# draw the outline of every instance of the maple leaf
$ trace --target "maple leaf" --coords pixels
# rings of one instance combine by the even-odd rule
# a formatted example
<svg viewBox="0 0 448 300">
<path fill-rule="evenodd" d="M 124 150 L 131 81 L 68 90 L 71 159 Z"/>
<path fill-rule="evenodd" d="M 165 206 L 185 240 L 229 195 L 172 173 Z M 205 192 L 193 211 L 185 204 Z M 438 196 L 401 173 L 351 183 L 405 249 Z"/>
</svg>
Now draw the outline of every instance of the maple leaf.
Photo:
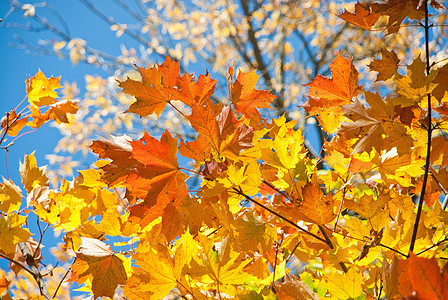
<svg viewBox="0 0 448 300">
<path fill-rule="evenodd" d="M 363 278 L 362 273 L 358 272 L 355 264 L 347 271 L 349 272 L 341 274 L 335 273 L 326 274 L 325 279 L 327 282 L 326 286 L 333 297 L 340 299 L 356 298 L 357 296 L 361 295 L 363 291 L 362 286 L 364 282 Z"/>
<path fill-rule="evenodd" d="M 413 20 L 419 20 L 425 18 L 425 12 L 424 5 L 419 5 L 421 0 L 389 0 L 384 3 L 373 3 L 371 6 L 373 12 L 378 13 L 382 16 L 388 16 L 389 18 L 386 28 L 388 32 L 387 34 L 396 33 L 398 32 L 401 24 L 406 17 Z"/>
<path fill-rule="evenodd" d="M 257 215 L 253 213 L 246 212 L 242 218 L 239 218 L 235 225 L 241 237 L 240 237 L 246 246 L 252 249 L 256 249 L 258 246 L 260 243 L 263 250 L 268 251 L 271 247 L 273 239 L 276 238 L 276 232 L 274 228 L 262 220 L 262 217 Z"/>
<path fill-rule="evenodd" d="M 160 244 L 156 244 L 154 248 L 139 252 L 132 256 L 134 258 L 139 268 L 134 268 L 134 273 L 137 278 L 143 281 L 140 287 L 140 291 L 150 291 L 152 299 L 160 299 L 165 296 L 182 281 L 183 270 L 190 261 L 194 253 L 192 253 L 195 249 L 194 245 L 195 243 L 188 232 L 181 236 L 182 245 L 176 251 L 174 257 L 171 256 L 167 249 Z"/>
<path fill-rule="evenodd" d="M 382 59 L 374 59 L 368 66 L 371 71 L 376 71 L 379 73 L 375 81 L 384 81 L 390 78 L 397 72 L 399 60 L 397 56 L 393 50 L 389 51 L 384 48 L 380 50 L 382 54 Z"/>
<path fill-rule="evenodd" d="M 183 201 L 188 195 L 187 189 L 185 181 L 188 176 L 181 171 L 177 162 L 177 139 L 172 138 L 168 130 L 166 130 L 159 141 L 145 132 L 142 138 L 136 141 L 131 141 L 132 151 L 132 158 L 142 165 L 137 174 L 144 178 L 139 184 L 146 186 L 147 194 L 144 198 L 144 202 L 131 208 L 134 216 L 145 219 L 143 224 L 147 224 L 154 219 L 161 215 L 169 203 L 173 203 L 176 207 L 180 207 Z M 130 185 L 134 185 L 133 180 L 128 180 Z M 174 210 L 169 213 L 174 213 L 178 210 Z M 169 230 L 165 231 L 168 235 Z"/>
<path fill-rule="evenodd" d="M 304 86 L 309 87 L 309 96 L 319 99 L 319 106 L 340 106 L 351 102 L 352 98 L 356 96 L 362 89 L 358 84 L 358 73 L 353 64 L 352 59 L 347 59 L 340 54 L 330 63 L 330 67 L 332 78 L 328 78 L 321 75 L 318 75 L 315 79 Z"/>
<path fill-rule="evenodd" d="M 229 97 L 237 113 L 244 114 L 246 118 L 257 123 L 262 119 L 257 109 L 264 108 L 270 108 L 271 103 L 277 96 L 271 94 L 270 91 L 264 90 L 256 90 L 255 87 L 258 80 L 261 76 L 257 75 L 255 70 L 244 73 L 239 70 L 236 80 L 232 84 L 234 73 L 233 67 L 229 67 L 228 71 L 228 75 Z"/>
<path fill-rule="evenodd" d="M 355 5 L 355 13 L 351 13 L 346 10 L 342 13 L 337 15 L 338 17 L 358 27 L 365 29 L 370 29 L 377 21 L 380 15 L 379 13 L 375 13 L 370 10 L 369 4 L 365 4 L 357 2 Z"/>
<path fill-rule="evenodd" d="M 8 129 L 7 134 L 10 136 L 17 136 L 17 135 L 23 127 L 27 125 L 28 119 L 28 117 L 24 117 L 20 118 L 17 114 L 17 112 L 13 109 L 8 113 L 0 120 L 1 126 L 2 131 Z"/>
<path fill-rule="evenodd" d="M 167 55 L 164 63 L 147 69 L 136 66 L 141 76 L 142 81 L 136 81 L 129 78 L 125 81 L 119 81 L 119 87 L 123 88 L 123 92 L 130 95 L 135 96 L 136 100 L 125 112 L 132 112 L 142 117 L 156 113 L 158 118 L 169 102 L 174 99 L 172 89 L 177 86 L 179 78 L 180 62 L 175 62 Z"/>
<path fill-rule="evenodd" d="M 12 213 L 7 216 L 7 219 L 4 215 L 0 216 L 0 251 L 8 255 L 10 254 L 14 254 L 16 249 L 16 245 L 20 242 L 26 242 L 31 235 L 28 229 L 22 228 L 22 225 L 26 222 L 26 217 Z"/>
<path fill-rule="evenodd" d="M 48 110 L 47 110 L 43 116 L 43 117 L 46 121 L 51 119 L 55 120 L 57 124 L 65 123 L 69 123 L 67 116 L 67 114 L 75 114 L 79 109 L 78 105 L 77 107 L 77 102 L 69 100 L 65 100 L 63 101 L 59 101 L 55 103 L 50 105 Z"/>
<path fill-rule="evenodd" d="M 342 113 L 340 106 L 350 103 L 353 98 L 363 89 L 358 84 L 358 73 L 354 66 L 351 59 L 347 59 L 340 54 L 333 60 L 330 66 L 331 73 L 333 77 L 329 78 L 319 75 L 312 81 L 305 85 L 309 87 L 309 99 L 302 107 L 311 115 L 315 115 L 319 121 L 320 124 L 326 132 L 333 133 L 340 124 L 340 120 Z"/>
<path fill-rule="evenodd" d="M 251 275 L 244 272 L 243 268 L 251 262 L 251 259 L 247 259 L 243 260 L 239 257 L 242 255 L 238 252 L 233 250 L 227 239 L 223 239 L 219 247 L 212 247 L 211 242 L 199 241 L 203 244 L 204 252 L 202 261 L 209 272 L 208 276 L 214 281 L 217 287 L 219 286 L 219 290 L 224 293 L 235 294 L 236 290 L 234 286 L 242 283 L 252 277 Z"/>
<path fill-rule="evenodd" d="M 411 283 L 413 292 L 415 292 L 418 298 L 423 300 L 440 299 L 447 299 L 448 295 L 448 276 L 445 269 L 442 271 L 438 265 L 437 261 L 434 257 L 430 259 L 416 256 L 415 254 L 411 253 L 407 263 L 406 272 L 405 276 L 401 275 L 399 279 L 400 284 L 404 284 L 405 285 Z"/>
<path fill-rule="evenodd" d="M 336 216 L 333 211 L 334 202 L 331 194 L 324 195 L 320 187 L 317 183 L 317 178 L 313 177 L 312 181 L 315 181 L 312 183 L 308 183 L 304 186 L 302 190 L 303 198 L 302 202 L 301 211 L 303 215 L 304 220 L 307 220 L 317 224 L 326 224 L 331 222 Z"/>
<path fill-rule="evenodd" d="M 95 298 L 104 296 L 112 298 L 118 285 L 125 284 L 127 277 L 126 270 L 123 259 L 113 253 L 110 246 L 99 240 L 85 237 L 81 237 L 82 244 L 76 252 L 76 259 L 72 266 L 72 276 L 70 280 L 82 283 L 88 278 L 92 277 L 92 288 Z"/>
<path fill-rule="evenodd" d="M 49 180 L 46 174 L 46 166 L 41 167 L 37 167 L 37 162 L 34 155 L 34 151 L 29 155 L 25 155 L 24 161 L 23 165 L 21 162 L 20 165 L 19 170 L 23 185 L 29 194 L 34 188 L 39 187 L 47 186 L 49 184 Z"/>
<path fill-rule="evenodd" d="M 7 180 L 3 177 L 3 182 L 0 186 L 0 211 L 4 212 L 8 214 L 13 211 L 18 211 L 20 207 L 22 200 L 22 192 L 20 188 L 14 184 L 11 180 Z"/>
<path fill-rule="evenodd" d="M 381 210 L 390 199 L 388 196 L 382 195 L 375 200 L 373 196 L 363 195 L 357 203 L 354 199 L 344 199 L 344 205 L 348 208 L 356 212 L 362 216 L 366 218 L 371 218 L 380 212 Z"/>
<path fill-rule="evenodd" d="M 220 161 L 222 155 L 230 158 L 235 159 L 241 151 L 252 147 L 253 129 L 242 123 L 236 121 L 230 106 L 214 106 L 209 105 L 202 107 L 197 107 L 193 111 L 191 115 L 187 117 L 193 128 L 200 134 L 196 141 L 184 144 L 181 148 L 184 155 L 191 158 L 196 158 L 201 157 L 204 161 L 210 159 L 209 153 Z M 193 146 L 201 146 L 202 148 L 193 148 Z"/>
<path fill-rule="evenodd" d="M 412 106 L 419 103 L 428 96 L 426 95 L 430 93 L 436 88 L 436 84 L 433 81 L 439 70 L 431 71 L 427 77 L 425 63 L 421 60 L 420 55 L 411 63 L 413 64 L 407 66 L 407 75 L 401 75 L 395 76 L 394 81 L 396 84 L 396 92 L 400 96 L 391 100 L 396 105 L 400 105 L 403 107 Z"/>
<path fill-rule="evenodd" d="M 391 261 L 389 265 L 389 263 L 383 253 L 383 263 L 382 270 L 383 278 L 384 282 L 383 283 L 386 296 L 388 299 L 392 299 L 400 295 L 399 288 L 399 279 L 402 272 L 404 271 L 405 265 L 402 260 L 396 259 L 398 258 L 394 255 Z"/>
<path fill-rule="evenodd" d="M 395 121 L 395 114 L 394 105 L 391 100 L 386 99 L 384 102 L 379 95 L 366 91 L 365 94 L 367 103 L 371 106 L 367 110 L 360 101 L 356 100 L 352 103 L 342 107 L 345 116 L 354 122 L 343 122 L 341 127 L 340 132 L 345 134 L 347 138 L 351 139 L 358 137 L 359 139 L 356 143 L 353 152 L 363 153 L 364 151 L 369 152 L 374 148 L 379 152 L 382 148 L 388 150 L 392 147 L 396 147 L 400 155 L 408 152 L 412 144 L 412 139 L 408 134 L 404 125 Z"/>
<path fill-rule="evenodd" d="M 99 158 L 112 160 L 107 164 L 99 168 L 103 171 L 102 179 L 110 186 L 120 184 L 124 182 L 136 171 L 137 167 L 142 165 L 132 157 L 132 147 L 129 142 L 129 138 L 125 136 L 120 137 L 113 137 L 112 142 L 104 139 L 94 141 L 90 147 L 93 152 L 99 155 Z"/>
<path fill-rule="evenodd" d="M 197 81 L 189 74 L 185 73 L 180 77 L 178 85 L 180 90 L 174 90 L 175 95 L 184 103 L 190 107 L 193 107 L 197 105 L 201 106 L 210 101 L 210 97 L 214 92 L 217 80 L 211 79 L 210 75 L 207 71 L 206 75 L 200 75 Z"/>
<path fill-rule="evenodd" d="M 444 83 L 448 82 L 448 64 L 441 67 L 438 71 L 437 75 L 434 79 L 433 82 L 434 84 L 438 84 L 434 89 L 432 93 L 432 94 L 439 102 L 440 103 L 448 91 L 448 86 Z"/>
<path fill-rule="evenodd" d="M 27 78 L 26 83 L 27 88 L 26 89 L 29 103 L 34 107 L 38 107 L 44 105 L 49 105 L 58 101 L 55 98 L 59 95 L 54 90 L 62 87 L 60 84 L 60 77 L 56 78 L 52 77 L 48 78 L 47 79 L 40 69 L 33 78 Z"/>
</svg>

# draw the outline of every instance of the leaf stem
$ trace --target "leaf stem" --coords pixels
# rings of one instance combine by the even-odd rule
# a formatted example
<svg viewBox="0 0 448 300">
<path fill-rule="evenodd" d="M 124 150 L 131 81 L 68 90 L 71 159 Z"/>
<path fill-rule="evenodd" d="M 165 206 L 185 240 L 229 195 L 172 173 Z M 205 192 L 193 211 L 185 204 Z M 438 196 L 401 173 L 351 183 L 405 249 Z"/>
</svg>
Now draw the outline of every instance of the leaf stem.
<svg viewBox="0 0 448 300">
<path fill-rule="evenodd" d="M 427 95 L 428 114 L 427 119 L 428 119 L 427 130 L 427 152 L 426 157 L 425 170 L 419 202 L 411 240 L 409 251 L 410 254 L 414 249 L 419 223 L 420 218 L 423 206 L 424 199 L 425 193 L 429 172 L 430 161 L 431 141 L 432 134 L 431 111 L 431 96 L 429 92 Z M 430 59 L 429 42 L 429 24 L 428 5 L 427 0 L 425 0 L 425 22 L 424 26 L 425 32 L 425 39 L 426 61 L 426 72 L 428 76 L 430 72 L 430 64 L 429 57 Z"/>
</svg>

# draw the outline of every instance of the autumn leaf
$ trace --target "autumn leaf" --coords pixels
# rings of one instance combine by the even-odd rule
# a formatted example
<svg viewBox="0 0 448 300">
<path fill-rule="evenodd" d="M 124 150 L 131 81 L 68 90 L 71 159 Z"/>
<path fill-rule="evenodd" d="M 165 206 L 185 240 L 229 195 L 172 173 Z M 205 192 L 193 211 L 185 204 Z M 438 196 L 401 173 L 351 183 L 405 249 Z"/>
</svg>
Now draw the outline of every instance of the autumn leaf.
<svg viewBox="0 0 448 300">
<path fill-rule="evenodd" d="M 389 18 L 386 28 L 388 32 L 387 34 L 396 33 L 399 31 L 401 25 L 405 18 L 408 18 L 414 20 L 419 20 L 425 18 L 425 12 L 424 5 L 419 5 L 421 0 L 389 0 L 384 3 L 373 3 L 371 6 L 373 12 L 381 15 L 382 16 L 388 16 Z"/>
<path fill-rule="evenodd" d="M 172 89 L 177 86 L 179 78 L 180 62 L 174 62 L 167 54 L 165 61 L 160 65 L 156 65 L 150 68 L 143 68 L 136 66 L 141 76 L 142 81 L 137 81 L 129 78 L 125 81 L 119 81 L 119 87 L 123 88 L 123 92 L 130 95 L 135 96 L 136 100 L 129 108 L 126 112 L 132 112 L 142 117 L 155 113 L 159 117 L 168 103 L 172 100 L 174 100 Z"/>
<path fill-rule="evenodd" d="M 425 63 L 421 60 L 420 55 L 411 63 L 413 64 L 407 66 L 407 74 L 403 75 L 395 76 L 394 81 L 396 84 L 396 93 L 399 94 L 399 97 L 391 99 L 395 105 L 400 105 L 403 107 L 412 106 L 419 103 L 426 98 L 427 94 L 432 92 L 436 88 L 436 84 L 432 82 L 439 70 L 431 71 L 427 77 Z"/>
<path fill-rule="evenodd" d="M 113 137 L 112 141 L 103 139 L 94 141 L 90 147 L 93 152 L 99 155 L 99 158 L 112 160 L 108 164 L 101 166 L 100 169 L 103 173 L 101 177 L 104 182 L 110 186 L 121 184 L 127 180 L 135 171 L 137 167 L 142 165 L 132 157 L 132 147 L 129 142 L 129 138 L 125 136 L 120 137 Z"/>
<path fill-rule="evenodd" d="M 244 73 L 239 70 L 236 80 L 232 84 L 234 73 L 233 67 L 229 67 L 228 74 L 230 78 L 228 82 L 230 94 L 229 96 L 231 101 L 234 106 L 237 113 L 244 114 L 247 119 L 258 122 L 262 119 L 257 109 L 266 108 L 270 108 L 271 103 L 277 96 L 271 94 L 270 91 L 264 90 L 256 90 L 255 86 L 260 76 L 256 74 L 256 70 Z"/>
<path fill-rule="evenodd" d="M 26 125 L 28 121 L 28 117 L 20 117 L 15 110 L 12 110 L 8 113 L 0 120 L 2 132 L 7 129 L 7 134 L 10 136 L 17 136 L 17 135 L 20 131 Z"/>
<path fill-rule="evenodd" d="M 14 213 L 7 216 L 9 217 L 0 216 L 0 251 L 7 255 L 14 254 L 16 249 L 16 245 L 20 242 L 26 242 L 31 235 L 28 229 L 22 228 L 22 225 L 26 222 L 26 217 L 18 215 Z"/>
<path fill-rule="evenodd" d="M 48 110 L 45 113 L 43 117 L 44 119 L 48 120 L 52 119 L 56 121 L 57 124 L 65 123 L 69 123 L 69 121 L 67 117 L 67 114 L 74 114 L 78 111 L 79 107 L 78 107 L 76 102 L 75 101 L 67 100 L 62 100 L 64 101 L 59 101 L 56 103 L 50 105 Z"/>
<path fill-rule="evenodd" d="M 375 81 L 384 81 L 390 78 L 397 72 L 399 60 L 397 56 L 393 50 L 389 51 L 384 48 L 380 50 L 382 54 L 382 59 L 374 59 L 368 66 L 371 71 L 377 71 L 378 73 L 377 77 Z"/>
<path fill-rule="evenodd" d="M 383 255 L 383 262 L 382 273 L 384 281 L 384 286 L 386 297 L 390 299 L 394 298 L 400 295 L 399 288 L 399 279 L 402 273 L 405 269 L 406 264 L 401 260 L 400 260 L 394 255 L 390 263 L 388 261 Z"/>
<path fill-rule="evenodd" d="M 319 106 L 340 106 L 351 102 L 352 98 L 356 96 L 362 89 L 358 84 L 358 73 L 353 64 L 352 59 L 347 59 L 340 54 L 333 60 L 330 66 L 332 78 L 329 78 L 319 75 L 312 81 L 305 85 L 309 90 L 308 96 L 319 99 Z"/>
<path fill-rule="evenodd" d="M 132 215 L 138 218 L 146 218 L 142 224 L 147 224 L 154 219 L 163 214 L 168 204 L 171 203 L 180 208 L 183 201 L 188 195 L 187 189 L 185 181 L 187 177 L 180 169 L 177 162 L 177 139 L 172 138 L 169 132 L 165 131 L 162 135 L 160 141 L 145 133 L 141 139 L 131 142 L 132 150 L 132 158 L 142 165 L 138 171 L 138 176 L 142 176 L 142 180 L 136 178 L 127 180 L 132 191 L 133 185 L 137 182 L 137 188 L 140 184 L 142 190 L 146 188 L 147 193 L 144 198 L 144 202 L 131 208 Z M 174 210 L 169 213 L 174 213 L 178 210 Z M 167 235 L 170 232 L 166 231 Z"/>
<path fill-rule="evenodd" d="M 188 118 L 193 128 L 200 134 L 196 141 L 188 143 L 182 146 L 181 149 L 186 156 L 191 158 L 199 156 L 205 160 L 209 159 L 208 155 L 210 154 L 219 160 L 224 156 L 235 159 L 241 151 L 252 147 L 253 129 L 244 124 L 237 121 L 230 106 L 210 106 L 197 107 Z M 203 148 L 199 148 L 192 149 L 192 145 L 199 146 Z"/>
<path fill-rule="evenodd" d="M 423 300 L 438 299 L 447 299 L 448 295 L 448 277 L 446 272 L 442 271 L 438 265 L 437 261 L 434 257 L 430 259 L 416 256 L 415 254 L 411 253 L 407 263 L 406 274 L 408 276 L 400 276 L 399 282 L 405 284 L 404 280 L 410 280 L 412 287 L 418 298 Z"/>
<path fill-rule="evenodd" d="M 33 78 L 27 78 L 26 83 L 27 88 L 26 89 L 29 103 L 35 107 L 52 104 L 58 101 L 56 99 L 58 95 L 54 90 L 62 87 L 60 84 L 60 77 L 56 78 L 53 77 L 47 78 L 45 76 L 40 69 Z"/>
<path fill-rule="evenodd" d="M 3 178 L 3 182 L 0 186 L 0 211 L 4 212 L 8 214 L 13 211 L 18 211 L 22 202 L 22 193 L 21 189 L 10 180 Z"/>
<path fill-rule="evenodd" d="M 92 288 L 95 298 L 104 296 L 112 298 L 118 285 L 126 283 L 127 275 L 124 260 L 113 253 L 110 246 L 96 239 L 84 237 L 81 237 L 82 244 L 76 252 L 76 259 L 72 266 L 72 276 L 69 280 L 76 281 L 79 283 L 83 283 L 87 277 L 92 278 Z"/>
<path fill-rule="evenodd" d="M 326 274 L 325 279 L 327 282 L 326 286 L 333 297 L 340 299 L 356 298 L 357 296 L 361 295 L 363 291 L 362 286 L 364 282 L 363 277 L 361 272 L 358 272 L 357 268 L 354 264 L 346 273 L 341 274 L 335 273 Z"/>
<path fill-rule="evenodd" d="M 240 253 L 232 249 L 227 240 L 223 240 L 220 245 L 220 247 L 214 250 L 216 247 L 211 247 L 207 246 L 207 243 L 201 242 L 204 248 L 203 263 L 209 272 L 208 276 L 212 279 L 217 287 L 219 286 L 220 291 L 226 293 L 235 294 L 236 290 L 234 286 L 242 283 L 252 277 L 243 271 L 243 268 L 251 262 L 251 259 L 247 259 L 243 260 L 239 259 Z"/>
<path fill-rule="evenodd" d="M 368 4 L 361 3 L 357 2 L 355 5 L 355 13 L 351 13 L 346 10 L 342 13 L 337 15 L 338 17 L 358 27 L 365 29 L 370 29 L 377 21 L 380 15 L 377 13 L 372 12 Z"/>
<path fill-rule="evenodd" d="M 407 153 L 412 145 L 412 139 L 408 134 L 404 125 L 395 121 L 395 114 L 394 105 L 391 100 L 386 99 L 384 102 L 379 95 L 366 91 L 365 96 L 370 108 L 365 108 L 363 104 L 357 99 L 352 103 L 342 107 L 345 116 L 354 122 L 343 122 L 339 132 L 346 134 L 347 138 L 353 139 L 357 137 L 359 138 L 355 145 L 353 152 L 361 153 L 365 151 L 369 153 L 374 148 L 379 152 L 383 149 L 389 150 L 390 146 L 397 147 L 399 154 Z"/>
<path fill-rule="evenodd" d="M 331 194 L 324 195 L 319 185 L 315 182 L 311 183 L 309 182 L 302 188 L 303 199 L 301 207 L 302 217 L 303 218 L 314 223 L 323 225 L 331 222 L 336 216 L 333 211 L 334 202 Z"/>
<path fill-rule="evenodd" d="M 339 54 L 330 65 L 332 79 L 319 75 L 312 81 L 305 85 L 309 87 L 308 100 L 302 107 L 311 115 L 315 115 L 318 119 L 320 124 L 326 132 L 333 133 L 340 124 L 342 112 L 340 107 L 351 102 L 353 98 L 363 89 L 358 84 L 358 73 L 354 66 L 351 59 L 347 59 Z"/>
<path fill-rule="evenodd" d="M 190 107 L 193 107 L 197 105 L 204 105 L 205 103 L 210 101 L 210 97 L 214 92 L 217 80 L 212 80 L 208 71 L 206 75 L 200 75 L 196 82 L 190 74 L 184 73 L 181 77 L 178 84 L 180 89 L 174 91 L 178 99 Z"/>
<path fill-rule="evenodd" d="M 34 188 L 39 187 L 47 186 L 49 180 L 46 174 L 46 166 L 41 167 L 37 167 L 37 162 L 34 155 L 34 151 L 29 155 L 25 155 L 24 161 L 23 165 L 21 162 L 19 169 L 22 182 L 24 186 L 29 194 Z"/>
</svg>

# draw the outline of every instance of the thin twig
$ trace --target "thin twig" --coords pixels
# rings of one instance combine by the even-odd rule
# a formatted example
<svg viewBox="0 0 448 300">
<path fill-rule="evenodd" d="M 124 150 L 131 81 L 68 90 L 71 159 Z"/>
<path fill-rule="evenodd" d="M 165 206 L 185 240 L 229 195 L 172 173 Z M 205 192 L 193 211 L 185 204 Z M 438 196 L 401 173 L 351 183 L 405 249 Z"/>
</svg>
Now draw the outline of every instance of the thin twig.
<svg viewBox="0 0 448 300">
<path fill-rule="evenodd" d="M 60 281 L 53 295 L 53 299 L 56 298 L 57 294 L 58 291 L 62 284 L 64 280 L 71 270 L 71 267 L 69 267 L 64 275 Z"/>
<path fill-rule="evenodd" d="M 247 195 L 241 190 L 234 187 L 233 190 L 238 194 L 244 197 L 248 200 L 268 211 L 286 222 L 296 228 L 304 232 L 313 237 L 326 244 L 332 249 L 333 244 L 328 244 L 326 240 L 312 233 L 306 229 L 298 225 L 292 221 L 283 216 L 269 208 Z"/>
<path fill-rule="evenodd" d="M 15 264 L 19 266 L 26 271 L 32 275 L 33 275 L 33 272 L 31 270 L 21 263 L 7 256 L 0 252 L 0 257 L 1 257 L 10 261 L 10 262 Z"/>
</svg>

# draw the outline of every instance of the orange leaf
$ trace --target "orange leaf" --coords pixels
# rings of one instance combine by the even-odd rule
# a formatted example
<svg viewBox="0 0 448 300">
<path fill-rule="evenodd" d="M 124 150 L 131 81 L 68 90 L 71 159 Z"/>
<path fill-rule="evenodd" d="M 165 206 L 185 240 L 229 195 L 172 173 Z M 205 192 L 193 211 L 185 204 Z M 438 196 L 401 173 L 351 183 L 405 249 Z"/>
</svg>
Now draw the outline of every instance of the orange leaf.
<svg viewBox="0 0 448 300">
<path fill-rule="evenodd" d="M 183 74 L 179 82 L 180 90 L 176 90 L 176 94 L 182 102 L 191 107 L 193 107 L 196 105 L 202 105 L 209 101 L 210 97 L 214 92 L 217 80 L 213 80 L 208 73 L 205 75 L 200 75 L 196 83 L 190 74 Z"/>
<path fill-rule="evenodd" d="M 45 112 L 44 117 L 45 120 L 53 119 L 54 120 L 59 124 L 64 123 L 69 123 L 68 119 L 67 118 L 67 114 L 74 114 L 78 111 L 79 107 L 78 107 L 76 102 L 68 100 L 63 100 L 65 101 L 60 101 L 51 105 L 50 105 L 49 109 Z"/>
<path fill-rule="evenodd" d="M 406 271 L 413 288 L 417 295 L 418 299 L 427 300 L 446 299 L 445 297 L 448 291 L 448 277 L 443 271 L 443 273 L 438 265 L 437 261 L 434 257 L 430 259 L 419 257 L 411 253 Z M 400 283 L 402 282 L 402 278 L 400 276 Z"/>
<path fill-rule="evenodd" d="M 132 112 L 142 117 L 155 113 L 160 116 L 169 101 L 174 100 L 172 89 L 177 85 L 179 78 L 180 62 L 175 62 L 167 55 L 165 62 L 161 65 L 157 65 L 147 69 L 136 66 L 141 76 L 142 81 L 136 81 L 128 78 L 126 81 L 119 82 L 119 86 L 123 88 L 123 92 L 136 97 L 136 102 L 133 103 L 126 112 Z"/>
<path fill-rule="evenodd" d="M 244 73 L 240 71 L 234 83 L 232 83 L 233 77 L 233 67 L 229 67 L 228 75 L 230 80 L 228 82 L 230 94 L 230 99 L 235 108 L 236 112 L 240 113 L 245 115 L 247 119 L 258 122 L 262 119 L 257 109 L 260 108 L 270 108 L 270 104 L 277 96 L 271 94 L 270 91 L 264 90 L 256 90 L 255 86 L 258 80 L 261 76 L 257 75 L 255 70 Z"/>
<path fill-rule="evenodd" d="M 314 223 L 319 224 L 326 224 L 332 221 L 336 216 L 333 211 L 334 202 L 331 194 L 324 195 L 320 187 L 317 183 L 312 183 L 308 182 L 302 189 L 303 198 L 302 205 L 302 210 L 304 217 Z"/>
<path fill-rule="evenodd" d="M 120 137 L 114 137 L 113 141 L 103 140 L 105 139 L 94 141 L 90 147 L 94 153 L 98 154 L 100 158 L 113 160 L 111 162 L 100 168 L 103 172 L 102 180 L 110 186 L 120 184 L 126 181 L 131 175 L 141 164 L 132 157 L 132 148 L 125 136 Z"/>
<path fill-rule="evenodd" d="M 132 216 L 142 219 L 143 225 L 147 224 L 154 219 L 163 214 L 167 205 L 171 203 L 180 208 L 183 201 L 188 195 L 186 184 L 187 175 L 180 171 L 177 161 L 177 139 L 172 138 L 169 132 L 166 130 L 159 141 L 145 133 L 141 139 L 131 142 L 132 148 L 132 157 L 144 166 L 138 171 L 138 175 L 146 178 L 138 182 L 146 186 L 148 192 L 143 203 L 131 208 Z M 129 184 L 133 185 L 133 180 L 129 180 Z"/>
<path fill-rule="evenodd" d="M 333 78 L 328 78 L 318 75 L 314 80 L 304 86 L 309 87 L 309 96 L 322 100 L 318 106 L 339 106 L 350 103 L 350 102 L 362 89 L 358 84 L 358 73 L 353 64 L 351 59 L 347 59 L 340 54 L 339 54 L 331 64 L 330 67 Z"/>
<path fill-rule="evenodd" d="M 179 170 L 177 159 L 177 139 L 172 138 L 168 130 L 165 130 L 160 141 L 152 137 L 145 131 L 143 137 L 139 140 L 130 142 L 132 149 L 132 157 L 141 163 L 146 167 L 146 171 L 152 172 L 156 175 Z"/>
<path fill-rule="evenodd" d="M 370 7 L 366 4 L 362 4 L 358 2 L 355 5 L 355 13 L 351 13 L 346 10 L 341 14 L 338 15 L 338 17 L 358 27 L 365 29 L 369 29 L 375 24 L 379 17 L 379 13 L 375 13 L 371 12 Z"/>
</svg>

